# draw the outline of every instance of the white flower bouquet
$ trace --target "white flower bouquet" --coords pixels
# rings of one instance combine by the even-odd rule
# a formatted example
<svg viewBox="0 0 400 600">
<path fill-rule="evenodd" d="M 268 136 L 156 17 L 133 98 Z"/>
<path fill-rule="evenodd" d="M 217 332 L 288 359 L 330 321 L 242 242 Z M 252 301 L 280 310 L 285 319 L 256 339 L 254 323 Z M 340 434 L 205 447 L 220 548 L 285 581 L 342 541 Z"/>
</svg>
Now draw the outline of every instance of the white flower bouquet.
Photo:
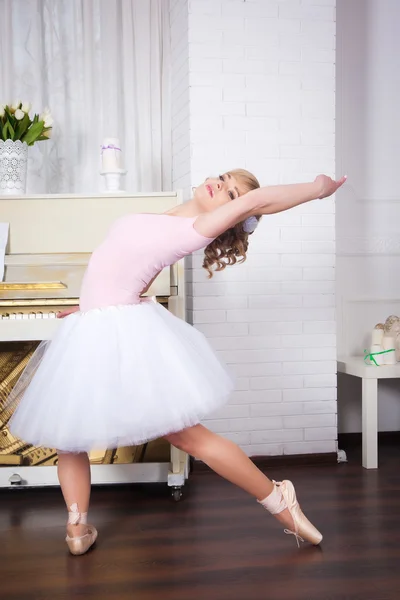
<svg viewBox="0 0 400 600">
<path fill-rule="evenodd" d="M 4 141 L 8 140 L 25 142 L 28 146 L 32 146 L 36 142 L 45 140 L 51 137 L 53 122 L 49 109 L 45 109 L 42 114 L 34 114 L 33 119 L 28 115 L 31 108 L 31 103 L 17 101 L 12 104 L 4 105 L 0 103 L 0 140 Z"/>
</svg>

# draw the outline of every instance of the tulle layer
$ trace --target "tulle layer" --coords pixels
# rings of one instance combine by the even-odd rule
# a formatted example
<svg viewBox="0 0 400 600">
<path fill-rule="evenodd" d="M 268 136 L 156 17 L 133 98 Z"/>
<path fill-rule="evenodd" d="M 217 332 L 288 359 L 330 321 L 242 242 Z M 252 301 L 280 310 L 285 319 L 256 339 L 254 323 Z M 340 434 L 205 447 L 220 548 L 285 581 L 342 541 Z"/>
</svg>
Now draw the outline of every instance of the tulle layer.
<svg viewBox="0 0 400 600">
<path fill-rule="evenodd" d="M 109 307 L 71 315 L 62 321 L 52 342 L 41 342 L 9 397 L 9 403 L 16 407 L 10 425 L 12 433 L 31 444 L 73 452 L 88 451 L 94 448 L 113 448 L 139 444 L 194 425 L 225 403 L 233 387 L 232 379 L 201 333 L 154 302 L 144 302 L 136 305 Z"/>
</svg>

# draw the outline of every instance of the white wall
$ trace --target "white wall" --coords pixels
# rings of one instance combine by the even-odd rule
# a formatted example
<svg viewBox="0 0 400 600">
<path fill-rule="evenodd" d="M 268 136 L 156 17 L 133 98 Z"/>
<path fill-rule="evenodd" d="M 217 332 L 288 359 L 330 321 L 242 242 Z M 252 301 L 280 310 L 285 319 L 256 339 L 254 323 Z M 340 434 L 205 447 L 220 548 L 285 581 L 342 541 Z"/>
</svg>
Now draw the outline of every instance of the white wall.
<svg viewBox="0 0 400 600">
<path fill-rule="evenodd" d="M 400 248 L 400 186 L 399 182 L 400 138 L 399 102 L 400 98 L 400 38 L 398 28 L 400 17 L 400 2 L 396 0 L 337 0 L 338 49 L 337 80 L 337 173 L 348 173 L 349 182 L 337 197 L 337 276 L 338 354 L 362 354 L 369 344 L 370 331 L 376 323 L 383 321 L 391 314 L 400 314 L 400 281 L 398 277 Z M 355 432 L 361 430 L 360 383 L 342 375 L 339 379 L 339 432 Z M 393 431 L 400 428 L 399 385 L 395 382 L 381 382 L 380 386 L 379 429 Z"/>
<path fill-rule="evenodd" d="M 208 426 L 239 443 L 250 455 L 272 455 L 336 451 L 336 354 L 334 282 L 334 202 L 327 200 L 313 203 L 287 213 L 264 219 L 252 240 L 248 261 L 244 265 L 229 268 L 208 282 L 199 255 L 194 257 L 189 276 L 191 316 L 196 327 L 203 331 L 238 376 L 238 385 L 229 405 L 207 422 Z M 320 171 L 334 173 L 335 166 L 334 116 L 335 110 L 335 0 L 248 0 L 175 0 L 171 9 L 188 15 L 189 67 L 189 137 L 191 186 L 210 175 L 241 166 L 255 172 L 262 184 L 312 180 Z"/>
</svg>

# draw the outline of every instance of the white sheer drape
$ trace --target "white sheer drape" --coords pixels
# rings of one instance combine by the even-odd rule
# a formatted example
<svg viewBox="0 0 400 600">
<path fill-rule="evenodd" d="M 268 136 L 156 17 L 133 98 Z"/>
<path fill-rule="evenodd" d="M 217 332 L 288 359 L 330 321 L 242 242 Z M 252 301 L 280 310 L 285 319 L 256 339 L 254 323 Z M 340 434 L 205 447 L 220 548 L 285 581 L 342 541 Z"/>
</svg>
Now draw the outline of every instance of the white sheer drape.
<svg viewBox="0 0 400 600">
<path fill-rule="evenodd" d="M 35 144 L 29 151 L 28 192 L 97 192 L 102 184 L 99 172 L 101 143 L 104 137 L 120 138 L 125 165 L 128 171 L 125 188 L 129 191 L 157 191 L 171 188 L 171 159 L 169 20 L 169 0 L 0 0 L 0 104 L 16 99 L 31 101 L 37 113 L 49 105 L 55 120 L 53 140 Z"/>
</svg>

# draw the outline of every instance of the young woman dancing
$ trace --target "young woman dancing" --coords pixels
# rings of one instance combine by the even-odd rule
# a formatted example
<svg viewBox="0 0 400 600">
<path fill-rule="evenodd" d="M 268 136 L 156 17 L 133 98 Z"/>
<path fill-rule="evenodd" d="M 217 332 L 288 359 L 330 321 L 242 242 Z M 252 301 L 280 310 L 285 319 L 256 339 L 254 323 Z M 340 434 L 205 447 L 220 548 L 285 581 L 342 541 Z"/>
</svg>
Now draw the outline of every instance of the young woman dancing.
<svg viewBox="0 0 400 600">
<path fill-rule="evenodd" d="M 64 319 L 51 342 L 39 347 L 9 397 L 9 404 L 18 405 L 9 426 L 14 434 L 33 445 L 57 448 L 59 481 L 69 514 L 66 541 L 72 554 L 84 554 L 96 540 L 97 532 L 94 526 L 87 524 L 91 483 L 88 453 L 91 449 L 137 445 L 163 436 L 174 446 L 201 460 L 221 476 L 245 490 L 281 522 L 287 534 L 293 534 L 299 540 L 319 544 L 323 537 L 301 511 L 291 481 L 274 482 L 267 478 L 235 444 L 211 432 L 200 424 L 203 418 L 226 402 L 233 388 L 231 379 L 201 333 L 156 303 L 142 297 L 160 271 L 192 252 L 205 248 L 204 267 L 210 272 L 215 265 L 218 270 L 245 258 L 249 238 L 261 216 L 285 211 L 300 204 L 333 195 L 346 179 L 335 180 L 320 174 L 313 182 L 260 188 L 257 178 L 245 170 L 235 170 L 207 180 L 195 190 L 193 198 L 166 214 L 130 214 L 116 221 L 104 241 L 93 253 L 83 280 L 79 308 L 61 313 Z"/>
</svg>

